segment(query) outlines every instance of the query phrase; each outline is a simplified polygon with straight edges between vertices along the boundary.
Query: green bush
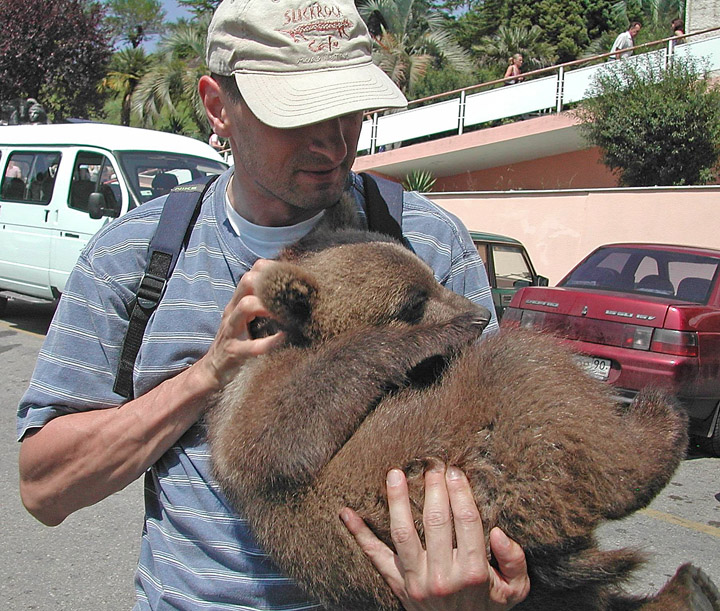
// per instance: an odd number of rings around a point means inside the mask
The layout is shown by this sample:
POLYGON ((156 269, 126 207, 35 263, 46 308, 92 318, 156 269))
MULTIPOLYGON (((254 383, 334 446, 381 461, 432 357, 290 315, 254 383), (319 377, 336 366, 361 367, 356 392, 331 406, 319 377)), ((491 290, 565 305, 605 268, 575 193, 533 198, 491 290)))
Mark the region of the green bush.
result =
POLYGON ((596 75, 588 98, 574 111, 581 121, 581 130, 588 141, 602 149, 603 161, 619 178, 620 184, 626 186, 679 185, 707 184, 716 177, 720 146, 720 89, 709 82, 707 72, 696 58, 674 57, 666 68, 662 54, 647 54, 626 60, 610 62, 596 75))
POLYGON ((431 172, 423 170, 412 170, 405 178, 402 184, 405 191, 430 192, 436 182, 435 178, 431 172))

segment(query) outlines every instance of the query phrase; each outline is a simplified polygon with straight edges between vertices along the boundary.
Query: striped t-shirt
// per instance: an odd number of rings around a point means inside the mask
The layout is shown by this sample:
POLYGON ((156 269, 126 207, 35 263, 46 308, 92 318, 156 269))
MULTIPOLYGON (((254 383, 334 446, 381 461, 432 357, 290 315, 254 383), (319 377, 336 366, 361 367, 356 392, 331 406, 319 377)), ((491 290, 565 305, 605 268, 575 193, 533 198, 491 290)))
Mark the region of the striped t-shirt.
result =
MULTIPOLYGON (((146 474, 145 524, 136 579, 137 609, 256 609, 284 611, 319 608, 318 604, 308 599, 290 579, 280 573, 257 544, 242 517, 232 510, 211 475, 210 456, 201 425, 192 426, 146 474)), ((123 401, 112 389, 122 341, 128 324, 128 312, 144 269, 149 242, 158 224, 163 199, 143 205, 118 219, 99 232, 85 248, 67 284, 37 362, 33 377, 18 409, 18 437, 62 414, 119 406, 123 401)), ((234 232, 227 218, 223 199, 232 169, 219 178, 209 190, 185 250, 181 254, 158 309, 149 321, 134 371, 135 396, 139 396, 191 365, 207 351, 219 326, 223 309, 230 299, 239 280, 257 258, 234 232)), ((458 221, 423 197, 407 192, 404 198, 402 227, 410 246, 432 267, 440 283, 494 311, 484 267, 469 237, 458 221)), ((361 197, 356 176, 355 191, 359 202, 361 197)), ((488 330, 498 327, 494 317, 488 330)))

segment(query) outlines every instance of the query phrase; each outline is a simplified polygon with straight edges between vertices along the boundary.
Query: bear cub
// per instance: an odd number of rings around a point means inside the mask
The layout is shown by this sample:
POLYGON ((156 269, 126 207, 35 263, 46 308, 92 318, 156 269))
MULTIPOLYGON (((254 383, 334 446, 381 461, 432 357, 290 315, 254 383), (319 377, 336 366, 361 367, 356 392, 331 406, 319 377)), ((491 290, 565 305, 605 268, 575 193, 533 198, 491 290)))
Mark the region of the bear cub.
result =
POLYGON ((717 592, 705 574, 689 564, 654 598, 626 595, 621 585, 644 558, 635 549, 600 550, 592 532, 604 520, 621 518, 647 505, 670 479, 682 459, 687 443, 685 414, 659 392, 642 393, 629 408, 616 406, 606 385, 587 376, 553 337, 510 329, 478 341, 489 320, 488 311, 440 286, 428 265, 393 240, 361 230, 320 231, 281 254, 280 263, 263 273, 260 296, 273 318, 257 326, 257 334, 281 328, 287 337, 284 346, 245 365, 207 413, 207 428, 215 474, 227 498, 248 521, 257 539, 279 567, 328 609, 397 610, 402 607, 337 516, 344 505, 354 508, 381 539, 391 546, 385 489, 386 472, 396 466, 407 474, 417 524, 421 527, 424 468, 438 462, 462 468, 471 482, 486 533, 498 525, 525 550, 531 582, 530 596, 516 608, 534 610, 720 609, 717 592))

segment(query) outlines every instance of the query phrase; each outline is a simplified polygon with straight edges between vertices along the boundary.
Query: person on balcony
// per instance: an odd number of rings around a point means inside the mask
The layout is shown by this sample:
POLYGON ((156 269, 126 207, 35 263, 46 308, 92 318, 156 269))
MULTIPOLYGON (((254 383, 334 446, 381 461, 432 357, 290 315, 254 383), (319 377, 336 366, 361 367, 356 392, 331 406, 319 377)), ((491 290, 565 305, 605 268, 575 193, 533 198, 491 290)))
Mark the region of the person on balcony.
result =
POLYGON ((640 22, 635 21, 631 24, 629 30, 618 35, 610 51, 615 54, 607 58, 611 60, 630 57, 633 53, 632 47, 635 46, 635 38, 642 26, 640 22))
POLYGON ((509 64, 504 75, 504 79, 512 79, 505 81, 505 85, 511 85, 523 81, 523 77, 521 75, 521 68, 523 64, 523 55, 519 53, 515 53, 509 60, 509 64))

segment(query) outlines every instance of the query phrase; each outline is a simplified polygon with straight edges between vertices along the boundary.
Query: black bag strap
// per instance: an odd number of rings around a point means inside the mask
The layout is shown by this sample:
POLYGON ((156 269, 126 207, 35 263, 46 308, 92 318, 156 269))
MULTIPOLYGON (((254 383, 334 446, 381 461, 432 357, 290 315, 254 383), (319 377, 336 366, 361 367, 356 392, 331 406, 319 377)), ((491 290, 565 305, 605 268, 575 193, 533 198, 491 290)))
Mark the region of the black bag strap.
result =
MULTIPOLYGON (((133 369, 149 319, 160 303, 166 284, 172 273, 183 245, 190 233, 205 193, 217 176, 203 178, 173 188, 165 202, 156 231, 150 243, 146 268, 136 295, 122 347, 113 391, 128 399, 133 399, 133 369)), ((401 226, 403 197, 403 188, 399 183, 360 172, 363 183, 366 211, 369 229, 391 236, 408 245, 402 235, 401 226)))
POLYGON ((365 207, 369 229, 395 238, 404 243, 401 227, 402 221, 403 194, 404 190, 401 184, 379 177, 375 177, 363 172, 359 174, 362 179, 365 199, 365 207))
POLYGON ((173 188, 165 201, 157 228, 149 246, 146 267, 133 304, 128 326, 123 343, 113 391, 128 399, 133 399, 133 369, 149 318, 158 306, 183 246, 192 229, 205 193, 217 176, 199 178, 192 182, 179 185, 173 188))

